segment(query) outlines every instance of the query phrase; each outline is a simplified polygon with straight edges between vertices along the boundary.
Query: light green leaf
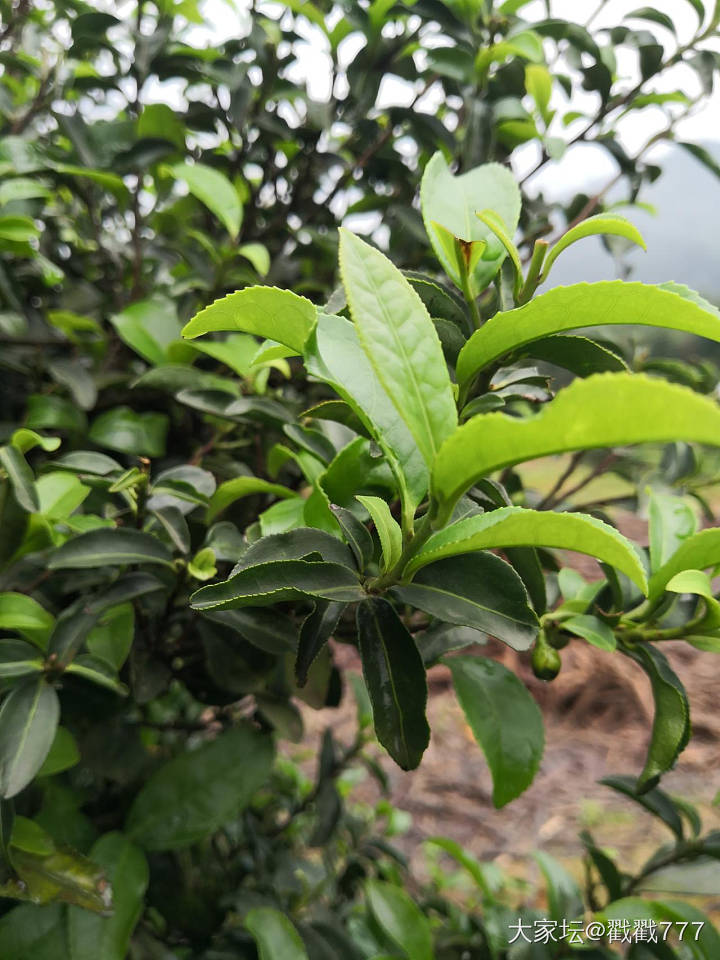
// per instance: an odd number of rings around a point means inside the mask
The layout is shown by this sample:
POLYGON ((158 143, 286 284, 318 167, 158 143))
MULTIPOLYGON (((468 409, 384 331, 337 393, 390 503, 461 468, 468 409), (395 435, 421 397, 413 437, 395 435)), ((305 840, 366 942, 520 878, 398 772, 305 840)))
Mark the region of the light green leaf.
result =
POLYGON ((612 235, 622 237, 646 250, 646 245, 642 236, 632 223, 619 215, 602 213, 586 219, 567 231, 548 252, 543 265, 543 280, 547 278, 554 262, 561 253, 574 243, 583 238, 596 235, 612 235))
POLYGON ((538 770, 544 747, 544 730, 540 710, 528 691, 515 674, 498 662, 486 658, 465 656, 451 656, 444 661, 451 671, 456 694, 475 738, 485 754, 493 779, 493 804, 499 808, 515 798, 529 786, 538 770))
POLYGON ((34 599, 26 595, 14 592, 0 593, 0 629, 7 630, 15 630, 20 633, 41 649, 46 649, 48 638, 55 622, 55 618, 34 599))
POLYGON ((51 554, 48 563, 49 569, 90 569, 102 566, 117 566, 138 563, 153 563, 173 568, 172 557, 166 547, 157 538, 143 532, 129 528, 105 528, 88 532, 65 542, 51 554))
POLYGON ((577 513, 559 513, 526 509, 521 507, 505 507, 490 512, 464 518, 433 534, 404 570, 404 576, 409 576, 422 567, 444 557, 479 550, 523 546, 544 547, 571 550, 590 555, 621 570, 645 592, 647 588, 646 578, 639 554, 633 544, 612 527, 594 517, 577 513))
POLYGON ((217 574, 217 569, 215 561, 215 553, 211 547, 204 547, 196 553, 194 557, 188 561, 188 573, 194 578, 203 582, 213 578, 217 574))
POLYGON ((223 609, 235 609, 247 606, 265 606, 279 602, 299 599, 305 596, 339 601, 352 602, 362 600, 365 596, 355 575, 346 567, 332 562, 309 562, 301 560, 267 562, 242 570, 226 581, 201 588, 191 598, 191 605, 194 609, 203 610, 214 608, 223 609))
POLYGON ((617 642, 613 631, 609 626, 594 615, 578 614, 562 622, 562 628, 582 638, 595 647, 608 651, 616 650, 617 642))
POLYGON ((190 192, 199 200, 219 219, 233 239, 237 237, 241 226, 243 210, 237 190, 227 177, 217 169, 201 163, 179 163, 170 167, 169 171, 174 178, 185 182, 190 192))
POLYGON ((226 331, 242 331, 279 342, 300 353, 316 321, 317 309, 310 301, 289 291, 266 286, 253 286, 233 293, 216 301, 196 314, 182 329, 182 336, 191 339, 209 332, 226 331))
POLYGON ((404 527, 410 525, 416 508, 427 491, 428 471, 422 455, 405 423, 398 415, 394 406, 375 374, 374 370, 360 344, 354 324, 335 316, 321 314, 314 332, 308 342, 305 356, 307 373, 328 384, 348 403, 384 452, 395 477, 403 504, 404 527))
POLYGON ((252 367, 257 350, 257 340, 249 334, 232 334, 223 341, 206 341, 188 344, 184 344, 184 348, 198 351, 214 358, 230 368, 241 377, 245 377, 252 367))
POLYGON ((457 425, 457 414, 449 377, 438 336, 423 302, 402 274, 383 254, 348 231, 340 229, 340 271, 359 339, 383 387, 407 425, 429 466, 441 444, 457 425))
POLYGON ((258 477, 240 476, 227 481, 220 485, 210 499, 206 514, 206 523, 212 523, 218 515, 239 499, 256 494, 269 494, 284 499, 289 499, 298 497, 296 492, 280 484, 275 484, 258 477))
POLYGON ((124 309, 121 313, 113 315, 110 319, 120 338, 132 349, 150 363, 157 366, 167 361, 167 347, 180 336, 181 327, 174 303, 164 297, 156 296, 151 298, 137 301, 124 309))
POLYGON ((409 770, 417 767, 428 744, 430 732, 425 715, 427 699, 427 684, 424 664, 411 635, 388 601, 379 597, 364 599, 357 609, 357 622, 360 652, 365 682, 372 705, 375 730, 378 739, 401 769, 409 770))
POLYGON ((385 572, 395 566, 399 559, 402 551, 402 530, 391 514, 387 503, 379 497, 369 496, 357 496, 356 498, 369 512, 379 536, 382 550, 382 559, 381 570, 385 572))
POLYGON ((70 516, 82 503, 90 493, 90 487, 84 485, 75 475, 62 471, 54 471, 43 475, 36 481, 36 488, 39 500, 39 511, 50 520, 63 520, 70 516))
POLYGON ((173 850, 188 846, 210 835, 231 819, 235 818, 269 776, 273 760, 272 740, 249 725, 244 725, 228 730, 193 750, 182 753, 159 768, 143 786, 132 804, 127 821, 127 835, 147 850, 173 850))
POLYGON ((654 492, 650 496, 648 513, 649 523, 649 540, 651 568, 655 572, 666 563, 676 551, 681 543, 696 533, 698 521, 695 511, 689 500, 676 496, 654 492))
POLYGON ((438 223, 454 236, 466 241, 483 241, 486 246, 472 273, 472 292, 478 294, 489 284, 497 273, 506 255, 505 248, 491 230, 476 217, 476 212, 490 209, 500 218, 509 236, 514 233, 519 220, 521 201, 519 188, 511 171, 497 163, 484 164, 458 176, 452 174, 442 154, 438 152, 431 158, 424 171, 420 191, 422 214, 425 227, 438 259, 449 276, 457 286, 461 286, 461 271, 457 256, 448 253, 433 223, 438 223))
POLYGON ((137 132, 139 138, 164 139, 171 143, 181 151, 185 152, 185 128, 180 118, 171 107, 164 103, 153 103, 144 105, 137 122, 137 132))
POLYGON ((401 949, 408 960, 433 960, 434 956, 431 927, 428 920, 420 909, 402 888, 393 884, 376 880, 369 880, 365 886, 365 893, 370 910, 375 920, 387 936, 401 949))
POLYGON ((68 914, 68 939, 70 951, 69 960, 125 960, 131 935, 142 913, 144 896, 149 882, 149 870, 144 854, 123 833, 107 833, 95 843, 89 854, 91 860, 102 867, 112 890, 112 915, 104 917, 78 907, 70 907, 68 914))
POLYGON ((490 230, 502 244, 506 252, 510 257, 515 274, 514 291, 516 301, 519 294, 522 281, 523 271, 519 252, 512 239, 508 233, 501 218, 491 210, 484 210, 475 214, 490 230))
POLYGON ((58 697, 53 687, 43 677, 23 681, 8 694, 0 707, 0 797, 10 798, 19 793, 36 775, 46 758, 54 739, 60 712, 58 697))
POLYGON ((710 528, 698 532, 682 541, 667 562, 650 577, 648 598, 653 601, 659 598, 669 581, 677 574, 686 569, 707 569, 720 563, 720 528, 710 528))
POLYGON ((636 324, 685 331, 720 342, 720 311, 685 287, 672 284, 655 286, 617 280, 590 284, 584 283, 552 289, 519 308, 497 314, 473 334, 460 353, 456 370, 459 383, 463 383, 504 355, 536 340, 562 331, 609 324, 636 324))
POLYGON ((8 240, 14 242, 27 242, 38 237, 40 231, 32 218, 25 216, 5 215, 7 216, 0 216, 0 240, 8 240))
POLYGON ((0 465, 6 473, 18 503, 27 512, 38 512, 40 507, 37 491, 33 473, 22 453, 16 446, 0 446, 0 465))
POLYGON ((19 449, 23 454, 38 446, 48 453, 59 448, 62 440, 58 437, 48 437, 26 428, 19 428, 12 433, 11 440, 11 444, 19 449))
POLYGON ((684 387, 640 375, 618 373, 596 375, 584 380, 577 380, 561 392, 536 416, 523 420, 496 413, 478 415, 459 428, 443 445, 437 457, 432 476, 432 491, 439 505, 437 526, 447 521, 458 498, 479 479, 497 469, 547 455, 578 450, 648 442, 691 441, 720 446, 720 410, 715 402, 684 387))
POLYGON ((290 920, 279 911, 268 907, 256 907, 249 911, 245 917, 244 924, 258 944, 259 960, 308 960, 308 956, 301 938, 290 920))
POLYGON ((241 245, 238 249, 238 254, 244 257, 249 261, 260 276, 264 276, 269 272, 270 266, 270 256, 267 247, 260 243, 249 243, 241 245))

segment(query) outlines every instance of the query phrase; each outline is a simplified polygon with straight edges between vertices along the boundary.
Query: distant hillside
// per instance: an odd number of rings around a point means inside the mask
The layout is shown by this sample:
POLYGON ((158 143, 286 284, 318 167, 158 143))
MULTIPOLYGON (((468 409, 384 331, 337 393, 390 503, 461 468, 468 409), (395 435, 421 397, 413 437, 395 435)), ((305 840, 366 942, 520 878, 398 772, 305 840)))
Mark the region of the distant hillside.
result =
MULTIPOLYGON (((636 251, 629 255, 628 261, 632 266, 631 279, 655 282, 670 280, 685 283, 716 302, 720 302, 720 180, 682 148, 672 147, 661 161, 663 173, 657 182, 644 190, 641 198, 657 208, 657 215, 653 216, 641 210, 631 210, 629 215, 645 237, 649 252, 636 251)), ((564 252, 553 268, 552 285, 614 278, 618 275, 614 259, 603 249, 600 240, 584 240, 564 252)), ((569 188, 589 191, 602 185, 571 183, 569 188)), ((720 160, 720 142, 705 145, 720 160)), ((569 187, 563 183, 563 194, 569 187)))

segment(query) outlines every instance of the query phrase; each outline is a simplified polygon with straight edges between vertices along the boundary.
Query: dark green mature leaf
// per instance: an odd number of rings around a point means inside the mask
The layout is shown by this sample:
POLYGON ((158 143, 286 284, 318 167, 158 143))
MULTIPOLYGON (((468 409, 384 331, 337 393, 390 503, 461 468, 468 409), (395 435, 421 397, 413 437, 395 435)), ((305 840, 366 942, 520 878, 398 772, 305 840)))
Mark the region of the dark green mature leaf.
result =
POLYGON ((498 662, 481 657, 451 656, 444 661, 451 670, 456 694, 475 737, 486 756, 493 778, 493 802, 496 807, 501 807, 519 795, 529 786, 538 770, 544 747, 544 732, 541 714, 537 705, 517 676, 498 662))
POLYGON ((655 707, 655 713, 651 737, 645 766, 638 780, 637 792, 643 792, 656 786, 661 776, 673 767, 679 755, 688 743, 690 735, 690 716, 687 695, 681 682, 670 666, 664 654, 655 646, 645 643, 638 643, 625 652, 642 667, 650 679, 655 707))
POLYGON ((478 415, 456 430, 440 450, 433 470, 432 488, 439 505, 437 523, 447 521, 458 498, 479 479, 497 469, 553 453, 647 442, 692 441, 714 445, 720 444, 720 410, 716 403, 685 388, 641 375, 618 373, 596 375, 584 380, 578 380, 562 391, 536 416, 523 420, 496 413, 478 415))
POLYGON ((506 255, 505 248, 486 224, 476 216, 477 211, 491 210, 499 217, 509 234, 514 233, 519 218, 521 201, 519 189, 510 171, 498 163, 488 163, 457 176, 452 174, 443 155, 437 152, 425 167, 421 187, 421 207, 426 230, 438 259, 453 282, 460 287, 460 266, 455 255, 444 246, 435 223, 445 228, 453 236, 465 241, 478 241, 487 244, 472 272, 473 293, 480 293, 496 275, 506 255))
POLYGON ((362 571, 372 561, 374 553, 374 546, 372 538, 367 529, 355 516, 350 510, 339 507, 332 508, 344 537, 351 549, 355 558, 358 569, 362 571))
POLYGON ((577 513, 555 513, 548 511, 538 511, 517 507, 505 507, 490 512, 464 518, 433 534, 408 564, 403 573, 408 577, 427 564, 446 557, 479 550, 522 546, 547 547, 571 550, 594 556, 622 571, 645 592, 647 583, 639 552, 632 543, 607 524, 591 516, 577 513))
POLYGON ((256 941, 259 952, 259 960, 308 960, 308 956, 300 936, 290 920, 279 911, 268 907, 256 907, 249 911, 245 917, 244 924, 256 941))
POLYGON ((165 441, 169 422, 166 414, 150 412, 137 413, 127 406, 119 406, 99 415, 92 423, 88 437, 92 441, 100 446, 137 456, 160 457, 165 453, 165 441))
POLYGON ((457 414, 449 377, 438 336, 423 302, 400 272, 382 253, 348 231, 340 229, 340 271, 360 342, 386 392, 410 431, 429 467, 444 439, 451 434, 457 423, 457 414))
POLYGON ((28 512, 35 512, 40 510, 40 504, 33 474, 22 453, 16 446, 11 445, 0 447, 0 465, 6 472, 16 498, 19 505, 28 512))
POLYGON ((282 533, 268 535, 250 545, 232 572, 234 574, 245 568, 272 561, 299 560, 317 552, 323 560, 343 565, 354 571, 353 557, 347 546, 337 538, 321 530, 304 527, 282 533))
POLYGON ((585 377, 594 373, 623 371, 628 369, 627 365, 621 357, 606 347, 586 337, 574 335, 555 335, 533 341, 520 351, 520 357, 531 357, 536 360, 541 360, 566 369, 579 376, 585 377))
POLYGON ((559 862, 545 852, 540 851, 534 854, 546 881, 550 916, 557 924, 561 924, 564 919, 575 918, 582 915, 584 907, 582 894, 575 880, 559 862))
POLYGON ((80 754, 77 742, 68 729, 58 725, 53 742, 46 758, 38 773, 39 777, 51 776, 75 766, 80 761, 80 754))
POLYGON ((443 621, 473 628, 494 636, 518 650, 526 650, 530 648, 538 632, 537 616, 528 604, 528 595, 520 578, 509 564, 490 553, 474 553, 440 560, 418 571, 412 583, 397 586, 392 589, 393 595, 403 603, 407 603, 443 621))
POLYGON ((68 939, 70 951, 69 960, 125 960, 132 932, 142 912, 144 895, 149 881, 148 865, 142 851, 120 833, 110 833, 103 836, 91 849, 90 858, 104 869, 112 890, 113 916, 103 917, 77 907, 71 907, 68 914, 68 939))
POLYGON ((242 810, 269 775, 273 760, 272 739, 246 724, 221 734, 214 740, 171 760, 154 773, 138 793, 129 812, 126 827, 127 836, 148 850, 172 850, 187 846, 211 834, 242 810))
POLYGON ((136 563, 148 563, 159 564, 169 567, 173 566, 172 556, 164 545, 156 538, 143 532, 129 528, 105 528, 91 531, 69 540, 52 553, 47 565, 51 569, 89 569, 101 566, 117 566, 136 563))
POLYGON ((657 787, 641 792, 637 790, 638 784, 636 778, 628 776, 612 776, 603 779, 599 782, 626 796, 664 822, 679 840, 683 840, 684 832, 683 821, 673 799, 665 792, 657 787))
POLYGON ((202 588, 191 596, 191 605, 194 609, 203 610, 214 608, 231 609, 247 606, 266 606, 274 603, 298 599, 306 596, 345 602, 361 601, 365 596, 356 576, 348 568, 337 563, 297 561, 290 560, 263 563, 242 570, 226 581, 202 588))
POLYGON ((321 314, 314 332, 308 341, 305 354, 305 364, 308 373, 328 384, 351 406, 385 454, 396 479, 403 503, 403 511, 406 523, 410 522, 418 505, 427 491, 428 477, 427 466, 408 428, 378 379, 373 368, 361 346, 354 325, 340 317, 321 314))
POLYGON ((244 609, 220 610, 212 609, 202 612, 205 617, 237 633, 258 649, 274 654, 294 653, 298 647, 298 631, 293 621, 276 609, 271 610, 249 607, 244 609))
POLYGON ((44 660, 39 655, 38 648, 22 640, 0 639, 0 678, 6 678, 17 677, 42 672, 44 665, 44 660))
POLYGON ((80 598, 59 614, 48 642, 48 653, 56 658, 61 665, 66 665, 72 660, 99 619, 102 611, 97 608, 91 608, 84 598, 80 598))
POLYGON ((654 286, 633 282, 605 281, 591 284, 583 283, 554 288, 516 309, 498 313, 473 335, 461 352, 456 369, 458 381, 463 383, 507 353, 552 334, 579 328, 611 324, 637 324, 680 330, 720 342, 720 314, 716 308, 685 287, 669 284, 654 286))
POLYGON ((310 301, 289 291, 265 286, 254 286, 238 291, 216 301, 201 311, 183 327, 182 336, 191 339, 209 332, 222 331, 242 331, 279 342, 300 354, 316 321, 317 309, 310 301))
POLYGON ((411 960, 434 960, 433 940, 429 921, 418 906, 401 887, 377 880, 369 880, 365 887, 365 893, 370 910, 374 918, 383 931, 405 954, 411 960))
POLYGON ((430 732, 425 715, 427 696, 427 685, 424 665, 413 639, 388 601, 374 596, 363 601, 357 608, 357 623, 364 678, 372 704, 375 730, 378 739, 399 766, 407 770, 417 767, 428 744, 430 732))
POLYGON ((64 907, 60 904, 50 904, 41 908, 35 904, 27 903, 9 910, 0 920, 0 949, 4 960, 36 960, 66 960, 64 907))
POLYGON ((82 654, 74 659, 66 668, 66 672, 80 677, 121 696, 128 696, 128 688, 120 681, 116 669, 106 661, 90 654, 82 654))
POLYGON ((322 648, 332 635, 345 608, 345 604, 326 600, 317 600, 313 610, 304 621, 300 631, 297 655, 295 663, 295 675, 298 686, 302 687, 306 684, 308 672, 313 662, 322 648))
POLYGON ((9 693, 0 707, 0 796, 7 798, 15 796, 33 779, 45 760, 52 745, 58 723, 60 710, 56 691, 42 678, 24 680, 9 693))

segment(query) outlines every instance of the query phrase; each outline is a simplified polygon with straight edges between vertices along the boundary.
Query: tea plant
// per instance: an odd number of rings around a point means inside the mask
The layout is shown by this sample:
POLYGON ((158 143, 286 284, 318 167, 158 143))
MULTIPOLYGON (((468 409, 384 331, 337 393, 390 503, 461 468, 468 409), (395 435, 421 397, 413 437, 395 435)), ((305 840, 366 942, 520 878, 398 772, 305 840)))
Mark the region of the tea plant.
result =
MULTIPOLYGON (((206 614, 291 602, 312 605, 302 626, 295 668, 298 683, 337 626, 353 616, 378 739, 402 768, 416 767, 428 742, 426 666, 444 653, 494 636, 518 650, 530 650, 537 675, 549 679, 559 670, 559 653, 569 633, 631 658, 649 674, 656 701, 656 717, 647 762, 637 788, 651 788, 687 743, 689 724, 686 694, 658 645, 661 640, 701 636, 717 649, 719 624, 707 569, 720 561, 717 530, 689 534, 689 508, 656 499, 649 559, 608 523, 580 512, 540 510, 515 503, 495 474, 534 458, 580 450, 679 440, 717 445, 720 414, 714 400, 664 380, 631 373, 620 356, 590 337, 567 336, 568 329, 637 322, 720 339, 720 315, 708 302, 677 284, 650 286, 620 281, 558 288, 532 298, 563 248, 592 233, 616 234, 643 243, 633 226, 618 216, 592 217, 551 247, 538 240, 526 275, 510 238, 517 225, 521 200, 508 171, 491 164, 454 177, 438 154, 426 169, 421 192, 423 217, 439 261, 465 302, 430 277, 403 276, 381 252, 347 231, 341 231, 340 266, 343 287, 322 310, 292 292, 260 287, 242 290, 210 305, 187 324, 183 335, 193 338, 216 330, 240 330, 272 340, 265 350, 301 357, 309 377, 333 390, 285 431, 302 449, 274 448, 269 466, 295 456, 308 486, 262 514, 245 552, 227 580, 200 588, 190 600, 194 609, 206 614), (548 609, 538 550, 550 547, 581 551, 602 561, 607 578, 567 594, 563 605, 548 609), (538 370, 512 362, 520 354, 572 371, 575 380, 553 397, 538 370), (676 594, 698 596, 697 612, 667 629, 663 621, 676 594), (329 421, 343 425, 337 449, 313 423, 329 421), (478 303, 478 295, 495 280, 495 295, 478 303), (526 416, 527 399, 543 404, 540 412, 526 416)), ((515 675, 493 659, 465 655, 447 657, 458 697, 493 772, 495 804, 506 804, 531 782, 542 754, 543 736, 539 710, 515 675)), ((216 494, 226 502, 250 481, 230 481, 216 494)))

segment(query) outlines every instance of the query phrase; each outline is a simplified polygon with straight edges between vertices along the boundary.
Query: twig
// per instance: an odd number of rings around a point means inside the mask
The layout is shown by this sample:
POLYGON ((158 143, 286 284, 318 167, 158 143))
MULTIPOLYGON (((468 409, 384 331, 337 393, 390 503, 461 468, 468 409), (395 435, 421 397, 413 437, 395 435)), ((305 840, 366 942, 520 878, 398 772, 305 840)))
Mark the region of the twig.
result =
POLYGON ((556 495, 578 466, 586 451, 579 451, 573 454, 569 463, 550 490, 541 500, 537 505, 536 509, 544 509, 552 506, 556 495))

